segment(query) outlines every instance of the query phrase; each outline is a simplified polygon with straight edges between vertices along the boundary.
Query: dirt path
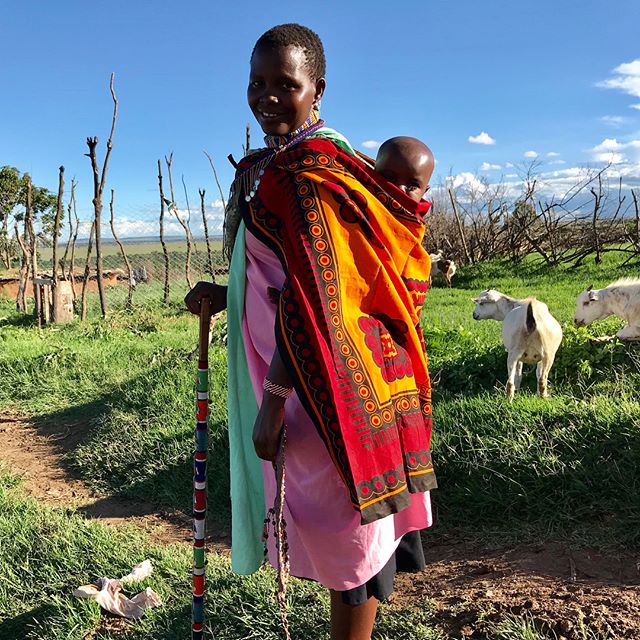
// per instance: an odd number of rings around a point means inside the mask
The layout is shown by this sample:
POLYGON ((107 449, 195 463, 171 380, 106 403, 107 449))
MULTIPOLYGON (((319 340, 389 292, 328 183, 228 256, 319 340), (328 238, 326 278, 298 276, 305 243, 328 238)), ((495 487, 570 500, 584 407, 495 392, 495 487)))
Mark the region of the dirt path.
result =
POLYGON ((552 543, 496 549, 489 549, 459 544, 428 546, 428 537, 425 549, 428 565, 425 572, 416 576, 402 574, 397 579, 394 605, 430 597, 437 607, 436 622, 453 637, 485 638, 489 623, 501 620, 508 614, 527 617, 536 628, 558 639, 581 640, 616 638, 640 639, 640 556, 626 553, 605 555, 589 549, 573 550, 562 544, 552 543), (580 628, 601 634, 589 636, 580 628))
MULTIPOLYGON (((436 606, 435 622, 452 638, 485 638, 489 622, 503 619, 507 613, 527 617, 539 629, 560 640, 580 640, 591 639, 581 628, 599 632, 605 637, 640 640, 640 555, 624 553, 604 555, 593 550, 574 550, 557 543, 493 549, 457 543, 430 545, 428 535, 425 546, 428 568, 421 575, 402 574, 398 576, 391 602, 394 607, 415 604, 428 597, 436 606)), ((153 543, 190 543, 192 521, 183 514, 163 512, 151 503, 128 501, 94 495, 82 482, 72 477, 63 463, 63 454, 77 445, 81 436, 77 425, 53 425, 37 429, 21 416, 0 414, 0 458, 24 478, 24 487, 29 494, 50 505, 72 505, 90 517, 111 525, 132 524, 146 530, 153 543)), ((228 542, 216 540, 209 543, 209 550, 228 553, 228 542)))
POLYGON ((54 506, 73 506, 88 517, 111 525, 132 524, 146 531, 152 542, 164 544, 177 543, 189 543, 191 539, 191 519, 182 513, 159 510, 158 506, 141 500, 132 501, 97 495, 81 481, 72 477, 63 463, 63 455, 78 442, 78 432, 69 426, 53 426, 37 429, 21 416, 0 413, 0 458, 16 473, 22 476, 26 493, 45 503, 54 506))

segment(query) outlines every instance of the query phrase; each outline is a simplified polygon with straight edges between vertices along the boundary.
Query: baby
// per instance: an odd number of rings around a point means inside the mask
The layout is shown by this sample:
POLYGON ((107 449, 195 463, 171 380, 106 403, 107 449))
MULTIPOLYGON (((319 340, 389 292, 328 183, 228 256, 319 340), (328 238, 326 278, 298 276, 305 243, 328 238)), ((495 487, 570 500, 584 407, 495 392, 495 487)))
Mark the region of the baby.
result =
POLYGON ((406 193, 412 199, 419 202, 429 188, 429 184, 434 168, 434 157, 429 147, 416 138, 404 136, 398 136, 385 141, 381 146, 376 157, 375 170, 390 182, 406 193))

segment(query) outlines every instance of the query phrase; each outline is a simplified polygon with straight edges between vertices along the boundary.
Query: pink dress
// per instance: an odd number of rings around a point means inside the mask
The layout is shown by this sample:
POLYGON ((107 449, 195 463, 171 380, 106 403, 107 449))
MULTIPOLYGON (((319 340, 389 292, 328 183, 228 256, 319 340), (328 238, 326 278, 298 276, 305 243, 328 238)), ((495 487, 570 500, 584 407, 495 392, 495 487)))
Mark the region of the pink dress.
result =
MULTIPOLYGON (((403 511, 365 525, 360 525, 360 515, 351 506, 347 490, 341 480, 317 431, 295 394, 285 404, 285 420, 287 427, 285 515, 289 547, 291 574, 298 577, 313 579, 329 589, 344 591, 364 584, 382 569, 391 557, 405 533, 429 527, 432 522, 429 493, 411 494, 411 505, 403 511)), ((273 252, 246 230, 246 282, 243 330, 246 356, 252 385, 259 405, 262 397, 262 384, 275 350, 275 323, 276 307, 268 298, 267 287, 281 289, 285 278, 281 265, 273 252)), ((276 490, 275 475, 271 463, 264 462, 263 469, 266 509, 273 507, 276 490)), ((275 549, 272 535, 269 540, 269 558, 272 565, 276 565, 275 549)))

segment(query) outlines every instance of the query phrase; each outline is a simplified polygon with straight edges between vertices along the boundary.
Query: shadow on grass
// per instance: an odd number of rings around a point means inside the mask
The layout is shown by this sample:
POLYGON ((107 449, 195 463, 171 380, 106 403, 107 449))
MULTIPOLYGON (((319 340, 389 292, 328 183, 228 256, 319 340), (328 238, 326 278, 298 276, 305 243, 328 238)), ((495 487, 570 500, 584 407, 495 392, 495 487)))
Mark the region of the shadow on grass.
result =
MULTIPOLYGON (((61 456, 63 468, 70 478, 81 479, 97 490, 130 503, 130 516, 151 513, 154 505, 170 511, 179 511, 190 517, 192 506, 192 484, 195 416, 194 418, 192 371, 179 373, 174 354, 169 353, 145 371, 89 402, 38 416, 31 421, 41 435, 45 436, 61 456)), ((226 415, 220 418, 218 413, 210 419, 209 435, 208 490, 209 531, 215 532, 215 539, 225 540, 229 534, 230 508, 229 453, 228 449, 226 415)), ((118 517, 126 517, 126 505, 117 505, 118 517)), ((110 505, 98 503, 95 508, 99 512, 110 505)))
POLYGON ((37 629, 47 629, 46 624, 48 620, 52 619, 58 614, 58 610, 54 605, 48 604, 44 604, 17 615, 0 621, 0 639, 7 640, 13 640, 35 638, 43 637, 37 629))
POLYGON ((12 311, 8 317, 0 318, 0 327, 9 326, 19 328, 33 328, 37 327, 37 322, 35 317, 30 314, 24 314, 12 311))

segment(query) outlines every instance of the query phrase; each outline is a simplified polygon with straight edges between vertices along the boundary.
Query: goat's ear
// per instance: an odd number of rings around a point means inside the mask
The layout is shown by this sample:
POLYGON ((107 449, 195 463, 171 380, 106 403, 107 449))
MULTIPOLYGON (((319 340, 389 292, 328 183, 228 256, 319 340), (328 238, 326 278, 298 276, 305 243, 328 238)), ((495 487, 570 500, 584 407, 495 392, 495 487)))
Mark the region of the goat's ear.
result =
POLYGON ((598 300, 598 296, 597 293, 592 290, 589 290, 589 295, 588 297, 589 301, 596 301, 598 300))
POLYGON ((471 300, 472 302, 477 304, 478 302, 479 304, 480 298, 471 298, 471 300))

